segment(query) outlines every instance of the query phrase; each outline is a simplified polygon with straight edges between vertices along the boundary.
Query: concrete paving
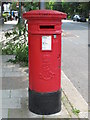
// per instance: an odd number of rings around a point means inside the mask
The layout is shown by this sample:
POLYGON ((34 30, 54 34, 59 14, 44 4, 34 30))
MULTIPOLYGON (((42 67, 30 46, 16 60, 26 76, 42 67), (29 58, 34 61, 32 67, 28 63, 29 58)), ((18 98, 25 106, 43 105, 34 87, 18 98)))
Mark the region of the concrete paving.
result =
MULTIPOLYGON (((8 70, 8 73, 6 77, 2 76, 2 89, 3 87, 2 94, 2 98, 0 96, 0 99, 2 99, 2 105, 0 108, 0 111, 2 108, 2 117, 5 118, 86 118, 88 117, 87 106, 86 102, 84 100, 78 92, 74 87, 72 83, 70 81, 65 75, 62 71, 62 104, 62 109, 59 113, 50 115, 39 115, 35 114, 28 110, 28 76, 28 68, 24 68, 19 66, 18 64, 14 64, 7 62, 8 59, 13 58, 15 57, 13 56, 2 56, 2 64, 3 74, 7 72, 8 70), (80 111, 81 112, 77 115, 75 115, 72 111, 73 108, 79 109, 80 111), (14 73, 14 72, 18 74, 19 71, 19 76, 15 75, 17 74, 12 74, 15 76, 10 76, 9 72, 14 73), (75 100, 78 99, 77 101, 75 100), (6 68, 6 72, 5 70, 6 68)), ((1 95, 1 91, 0 93, 1 95)))
MULTIPOLYGON (((20 66, 16 64, 17 65, 7 62, 5 61, 7 61, 11 58, 15 59, 14 58, 14 56, 9 56, 5 55, 7 56, 2 56, 2 73, 3 71, 2 78, 2 89, 3 87, 2 96, 2 100, 3 98, 2 105, 2 114, 4 118, 41 118, 43 117, 42 115, 38 115, 33 113, 28 110, 28 79, 27 81, 28 75, 28 68, 20 68, 20 66)), ((62 102, 62 111, 56 114, 48 116, 49 115, 45 116, 44 117, 48 118, 49 116, 49 118, 53 117, 58 118, 62 118, 67 117, 65 118, 70 118, 70 116, 67 110, 63 104, 62 102)))
MULTIPOLYGON (((28 106, 28 94, 27 96, 28 90, 26 89, 22 89, 20 90, 14 90, 8 91, 10 93, 7 93, 7 91, 8 90, 3 90, 3 95, 8 94, 7 99, 6 97, 4 98, 3 96, 2 110, 3 118, 41 118, 44 116, 42 115, 38 115, 33 113, 29 111, 28 106)), ((63 103, 62 101, 62 109, 59 113, 51 115, 46 115, 43 117, 48 118, 70 118, 70 116, 68 112, 63 103)), ((63 96, 64 98, 64 93, 63 96)))

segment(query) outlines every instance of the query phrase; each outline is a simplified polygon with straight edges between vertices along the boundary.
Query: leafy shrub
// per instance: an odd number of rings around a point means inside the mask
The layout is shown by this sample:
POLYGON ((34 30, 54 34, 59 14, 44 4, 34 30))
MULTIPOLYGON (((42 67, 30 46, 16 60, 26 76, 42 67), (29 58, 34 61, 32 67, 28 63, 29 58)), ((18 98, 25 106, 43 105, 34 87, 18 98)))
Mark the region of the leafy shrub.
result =
POLYGON ((23 65, 28 65, 28 46, 25 44, 21 45, 21 43, 18 48, 17 46, 16 52, 15 61, 18 62, 23 62, 25 64, 23 65))
POLYGON ((11 42, 7 43, 7 46, 6 47, 2 49, 2 54, 7 55, 13 55, 11 54, 15 55, 15 60, 10 59, 9 61, 15 63, 19 63, 24 66, 27 66, 28 64, 28 44, 27 46, 24 42, 24 44, 18 43, 14 44, 16 43, 9 43, 11 42))
POLYGON ((5 55, 9 55, 16 54, 14 52, 17 45, 14 45, 14 43, 8 42, 6 43, 6 47, 2 49, 2 54, 5 55))
POLYGON ((26 37, 27 34, 26 25, 22 24, 17 24, 15 28, 11 31, 10 32, 6 32, 5 35, 6 39, 10 39, 9 42, 7 42, 4 46, 4 48, 2 48, 2 54, 7 55, 15 55, 15 60, 11 60, 11 58, 9 61, 16 63, 18 62, 19 63, 22 65, 26 66, 27 64, 28 66, 28 44, 27 46, 28 43, 26 38, 27 36, 26 37), (21 31, 21 36, 19 36, 19 31, 21 31), (12 41, 10 38, 13 36, 12 41))

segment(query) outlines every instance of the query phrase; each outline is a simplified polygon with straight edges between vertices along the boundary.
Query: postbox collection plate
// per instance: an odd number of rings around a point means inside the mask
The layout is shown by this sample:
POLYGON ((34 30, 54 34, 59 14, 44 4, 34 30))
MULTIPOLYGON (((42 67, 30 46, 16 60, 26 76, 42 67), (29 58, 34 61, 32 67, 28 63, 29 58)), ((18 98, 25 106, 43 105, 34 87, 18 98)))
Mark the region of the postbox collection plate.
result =
POLYGON ((52 37, 50 36, 42 36, 42 51, 49 50, 49 51, 52 50, 52 37))

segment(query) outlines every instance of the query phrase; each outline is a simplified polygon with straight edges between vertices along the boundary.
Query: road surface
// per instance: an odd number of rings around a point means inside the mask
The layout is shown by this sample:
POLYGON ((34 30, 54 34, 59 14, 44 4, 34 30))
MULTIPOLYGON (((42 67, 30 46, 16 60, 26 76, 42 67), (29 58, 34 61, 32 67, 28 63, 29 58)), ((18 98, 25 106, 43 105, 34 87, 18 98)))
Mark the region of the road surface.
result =
POLYGON ((63 20, 62 28, 63 30, 62 47, 62 69, 68 78, 70 79, 73 84, 81 94, 86 101, 88 102, 88 23, 84 23, 76 22, 71 21, 63 20))

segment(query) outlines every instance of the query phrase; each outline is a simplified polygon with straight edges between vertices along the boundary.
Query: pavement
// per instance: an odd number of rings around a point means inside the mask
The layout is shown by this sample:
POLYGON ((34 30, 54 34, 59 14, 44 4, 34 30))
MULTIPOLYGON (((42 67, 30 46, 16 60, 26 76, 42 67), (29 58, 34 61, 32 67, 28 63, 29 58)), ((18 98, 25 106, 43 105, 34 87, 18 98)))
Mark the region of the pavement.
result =
POLYGON ((26 67, 22 67, 18 64, 15 64, 8 62, 7 61, 12 58, 13 60, 15 56, 11 55, 3 55, 1 56, 0 57, 0 83, 2 80, 2 90, 0 90, 0 118, 43 118, 41 119, 48 118, 78 118, 76 119, 83 118, 88 118, 88 110, 88 105, 84 98, 82 96, 78 91, 74 85, 71 81, 65 74, 62 70, 61 78, 62 94, 61 104, 62 102, 62 108, 60 112, 56 114, 48 115, 38 115, 28 110, 28 87, 29 83, 28 76, 28 68, 26 67), (75 109, 78 110, 80 110, 80 113, 79 114, 75 114, 76 113, 75 109), (74 113, 73 112, 74 110, 74 113))
POLYGON ((28 75, 28 68, 26 67, 22 67, 18 64, 15 64, 8 62, 7 61, 12 58, 13 60, 15 56, 9 55, 2 55, 2 74, 0 77, 2 77, 2 90, 0 90, 0 94, 2 94, 2 98, 1 96, 0 99, 2 99, 2 110, 0 106, 0 111, 2 111, 2 118, 43 118, 41 119, 46 118, 88 118, 88 106, 86 102, 81 95, 73 85, 71 82, 64 73, 62 70, 62 74, 61 76, 62 84, 62 109, 59 113, 50 115, 38 115, 33 113, 28 110, 28 75), (71 111, 76 108, 76 109, 81 111, 80 112, 78 115, 76 115, 71 111))

